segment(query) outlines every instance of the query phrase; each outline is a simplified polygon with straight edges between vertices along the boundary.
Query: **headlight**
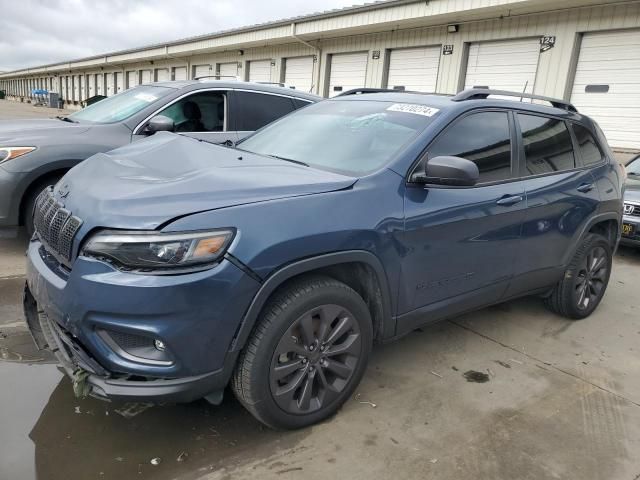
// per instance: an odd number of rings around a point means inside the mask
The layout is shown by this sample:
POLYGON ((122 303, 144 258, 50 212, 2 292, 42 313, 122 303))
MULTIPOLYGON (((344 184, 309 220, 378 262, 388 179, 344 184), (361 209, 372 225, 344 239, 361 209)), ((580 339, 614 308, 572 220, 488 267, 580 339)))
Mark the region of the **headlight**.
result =
POLYGON ((0 147, 0 163, 10 160, 34 151, 37 147, 0 147))
POLYGON ((181 269, 190 269, 212 265, 224 254, 234 235, 234 231, 230 229, 221 230, 175 233, 107 231, 100 232, 91 237, 82 250, 82 255, 104 260, 113 264, 119 269, 150 272, 155 271, 162 273, 174 273, 181 269))

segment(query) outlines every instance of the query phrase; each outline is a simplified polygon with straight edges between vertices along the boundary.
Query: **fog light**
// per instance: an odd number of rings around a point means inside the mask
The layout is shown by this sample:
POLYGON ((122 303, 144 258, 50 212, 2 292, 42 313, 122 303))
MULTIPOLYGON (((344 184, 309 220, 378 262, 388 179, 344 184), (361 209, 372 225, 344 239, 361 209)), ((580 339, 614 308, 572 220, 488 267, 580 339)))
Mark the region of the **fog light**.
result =
POLYGON ((163 341, 157 339, 155 340, 154 341, 154 345, 157 350, 161 351, 165 351, 165 345, 163 341))

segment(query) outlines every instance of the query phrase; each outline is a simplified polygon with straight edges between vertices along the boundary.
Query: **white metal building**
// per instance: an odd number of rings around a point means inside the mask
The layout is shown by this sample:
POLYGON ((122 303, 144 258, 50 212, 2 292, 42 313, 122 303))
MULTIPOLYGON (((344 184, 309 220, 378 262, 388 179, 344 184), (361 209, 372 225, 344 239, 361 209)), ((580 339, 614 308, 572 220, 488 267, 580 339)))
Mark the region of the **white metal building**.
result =
POLYGON ((369 4, 284 20, 93 57, 0 74, 0 88, 6 91, 10 99, 26 101, 33 88, 45 88, 60 93, 71 108, 93 95, 112 95, 142 83, 204 77, 283 83, 329 97, 355 87, 380 87, 452 94, 466 87, 479 86, 529 92, 571 100, 579 109, 598 120, 613 146, 625 150, 640 150, 640 1, 546 0, 388 0, 369 4))

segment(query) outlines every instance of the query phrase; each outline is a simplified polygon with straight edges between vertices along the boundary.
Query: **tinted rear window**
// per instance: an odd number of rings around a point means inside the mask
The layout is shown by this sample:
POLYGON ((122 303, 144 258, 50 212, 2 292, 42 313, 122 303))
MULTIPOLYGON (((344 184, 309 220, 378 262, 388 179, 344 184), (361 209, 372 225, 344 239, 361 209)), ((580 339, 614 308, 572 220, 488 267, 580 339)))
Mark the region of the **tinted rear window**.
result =
POLYGON ((575 168, 575 160, 571 136, 564 121, 556 119, 526 114, 517 114, 523 138, 526 161, 526 170, 529 175, 536 175, 563 171, 575 168))
POLYGON ((591 165, 599 163, 603 160, 604 156, 597 142, 591 132, 585 127, 579 124, 573 124, 573 128, 577 143, 577 147, 580 153, 584 165, 591 165))

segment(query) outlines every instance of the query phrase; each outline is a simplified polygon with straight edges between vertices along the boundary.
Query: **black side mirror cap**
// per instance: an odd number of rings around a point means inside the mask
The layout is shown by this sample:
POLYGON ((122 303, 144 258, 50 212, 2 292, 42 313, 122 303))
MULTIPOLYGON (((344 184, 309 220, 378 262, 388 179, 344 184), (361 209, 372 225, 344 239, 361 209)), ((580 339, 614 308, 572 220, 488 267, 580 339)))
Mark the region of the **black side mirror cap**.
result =
POLYGON ((144 130, 146 134, 150 135, 157 132, 162 131, 166 131, 173 132, 175 128, 174 121, 170 118, 166 116, 162 115, 158 115, 151 118, 148 123, 144 130))
POLYGON ((418 174, 413 176, 412 180, 418 183, 427 184, 453 186, 473 186, 479 181, 479 171, 477 166, 474 162, 460 157, 450 156, 438 156, 424 162, 424 174, 418 174))

